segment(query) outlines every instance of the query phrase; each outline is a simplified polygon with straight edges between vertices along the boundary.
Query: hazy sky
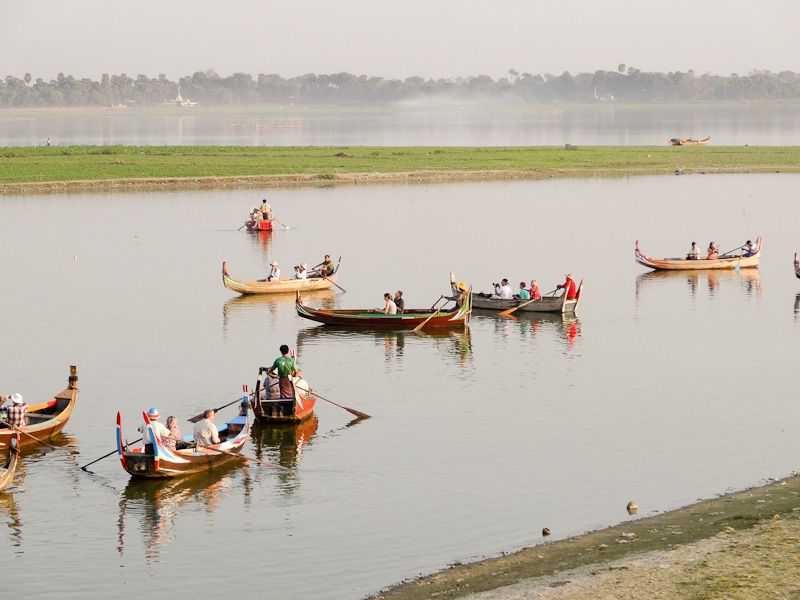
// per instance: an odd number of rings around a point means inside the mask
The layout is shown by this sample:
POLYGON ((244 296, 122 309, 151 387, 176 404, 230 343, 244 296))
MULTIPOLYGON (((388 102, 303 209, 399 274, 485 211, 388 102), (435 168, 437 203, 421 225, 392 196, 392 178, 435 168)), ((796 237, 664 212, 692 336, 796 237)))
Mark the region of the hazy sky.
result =
POLYGON ((101 73, 166 74, 171 78, 210 68, 225 76, 236 71, 294 76, 309 72, 330 73, 343 71, 396 78, 411 76, 448 77, 474 74, 503 75, 512 67, 521 72, 554 73, 614 69, 621 62, 646 70, 687 70, 745 74, 753 69, 800 71, 800 0, 671 0, 663 3, 646 0, 577 0, 558 2, 535 0, 236 0, 137 0, 131 3, 102 0, 0 0, 0 75, 30 73, 48 80, 59 72, 97 79, 101 73))

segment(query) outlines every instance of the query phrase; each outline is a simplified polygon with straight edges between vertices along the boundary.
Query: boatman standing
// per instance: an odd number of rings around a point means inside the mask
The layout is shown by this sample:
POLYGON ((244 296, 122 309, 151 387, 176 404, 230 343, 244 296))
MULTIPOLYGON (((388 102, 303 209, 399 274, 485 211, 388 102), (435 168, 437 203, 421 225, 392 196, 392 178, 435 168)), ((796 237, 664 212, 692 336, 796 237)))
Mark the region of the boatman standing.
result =
POLYGON ((261 214, 263 220, 268 221, 272 219, 272 210, 270 205, 265 198, 264 200, 263 198, 262 203, 260 210, 261 214))
POLYGON ((285 344, 280 346, 281 356, 275 360, 273 364, 267 372, 268 376, 278 377, 280 398, 294 398, 294 392, 291 380, 292 377, 297 375, 298 368, 296 362, 289 354, 289 347, 285 344))
POLYGON ((576 287, 573 279, 573 275, 571 274, 566 274, 566 280, 564 284, 557 285, 556 289, 564 289, 567 296, 567 300, 571 300, 576 298, 576 287))

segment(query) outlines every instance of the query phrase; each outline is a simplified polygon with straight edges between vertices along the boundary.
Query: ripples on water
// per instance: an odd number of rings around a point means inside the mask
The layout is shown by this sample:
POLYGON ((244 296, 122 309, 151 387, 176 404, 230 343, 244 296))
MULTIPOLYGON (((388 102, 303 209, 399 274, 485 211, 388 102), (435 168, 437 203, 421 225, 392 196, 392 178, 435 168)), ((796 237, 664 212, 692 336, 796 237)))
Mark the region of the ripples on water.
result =
POLYGON ((62 389, 69 364, 79 365, 80 400, 56 450, 27 448, 13 489, 0 495, 0 537, 5 537, 5 584, 42 598, 61 598, 64 588, 85 597, 151 592, 153 581, 164 595, 201 594, 233 573, 245 590, 264 589, 281 598, 357 598, 397 580, 461 559, 537 543, 544 525, 558 538, 628 518, 624 505, 634 498, 641 517, 796 469, 794 367, 800 293, 789 262, 800 241, 795 236, 797 175, 752 175, 275 190, 266 192, 282 221, 293 227, 266 237, 234 231, 260 191, 0 198, 0 270, 8 284, 0 298, 4 329, 0 355, 1 392, 20 391, 33 400, 62 389), (83 473, 77 467, 113 449, 115 412, 120 409, 128 438, 149 405, 183 418, 234 399, 276 355, 281 342, 294 347, 311 385, 324 396, 374 416, 364 421, 319 400, 315 419, 296 427, 254 428, 245 453, 285 467, 275 470, 248 463, 190 479, 162 482, 132 482, 112 456, 83 473), (408 306, 429 306, 447 288, 449 270, 481 290, 500 277, 538 281, 549 290, 570 270, 587 282, 577 317, 521 315, 511 320, 476 311, 469 329, 423 333, 328 329, 296 317, 293 298, 235 298, 220 283, 222 260, 238 278, 263 277, 268 261, 315 264, 325 252, 343 257, 339 283, 349 291, 308 294, 310 305, 346 307, 378 306, 385 291, 404 290, 408 306), (761 269, 722 273, 648 274, 632 262, 635 238, 651 256, 680 254, 692 240, 718 239, 727 248, 760 234, 766 240, 761 269), (30 577, 44 564, 49 577, 30 577))

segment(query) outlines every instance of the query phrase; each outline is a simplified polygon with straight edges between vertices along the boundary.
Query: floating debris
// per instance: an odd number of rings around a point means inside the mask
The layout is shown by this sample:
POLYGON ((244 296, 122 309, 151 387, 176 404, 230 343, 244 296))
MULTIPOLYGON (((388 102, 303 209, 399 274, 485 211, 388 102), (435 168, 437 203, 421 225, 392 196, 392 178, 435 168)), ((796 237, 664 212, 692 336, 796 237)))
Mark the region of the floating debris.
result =
POLYGON ((547 536, 551 535, 551 532, 549 528, 546 527, 542 529, 542 536, 546 537, 547 536))
POLYGON ((629 515, 632 515, 637 513, 638 509, 638 505, 635 501, 631 501, 627 504, 626 509, 629 515))

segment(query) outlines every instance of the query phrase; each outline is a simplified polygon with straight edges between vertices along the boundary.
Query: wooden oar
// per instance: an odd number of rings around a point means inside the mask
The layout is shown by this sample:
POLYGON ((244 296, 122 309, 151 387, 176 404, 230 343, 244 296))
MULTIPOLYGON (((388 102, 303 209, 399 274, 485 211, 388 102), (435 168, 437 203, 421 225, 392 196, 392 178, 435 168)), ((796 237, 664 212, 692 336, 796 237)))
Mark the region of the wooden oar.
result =
POLYGON ((285 230, 287 230, 292 229, 288 226, 287 226, 280 221, 274 218, 272 220, 276 222, 282 226, 285 230))
MULTIPOLYGON (((509 316, 521 308, 538 300, 533 299, 525 302, 521 304, 516 305, 516 306, 498 313, 499 316, 505 317, 509 316)), ((550 292, 549 291, 546 295, 554 294, 557 290, 557 289, 550 292)))
MULTIPOLYGON (((242 397, 236 398, 236 400, 214 409, 215 413, 236 403, 242 401, 242 397)), ((188 422, 195 423, 203 419, 205 410, 204 412, 187 419, 188 422)), ((248 394, 249 397, 253 397, 254 394, 250 393, 252 394, 248 394)), ((246 389, 242 391, 246 393, 246 389)))
POLYGON ((719 258, 722 258, 733 252, 737 252, 736 251, 744 248, 744 245, 741 246, 736 248, 719 255, 719 258))
MULTIPOLYGON (((81 470, 87 471, 88 467, 112 455, 117 453, 116 449, 111 452, 95 460, 80 467, 81 470)), ((142 438, 138 438, 129 444, 135 444, 144 439, 142 438)))
POLYGON ((332 284, 338 288, 344 293, 348 292, 334 281, 330 279, 322 273, 318 271, 318 275, 324 279, 331 282, 332 284))
POLYGON ((58 450, 58 447, 55 446, 43 441, 36 437, 15 426, 12 425, 4 420, 0 420, 0 424, 1 423, 14 430, 34 440, 40 444, 47 447, 58 450))
POLYGON ((244 223, 244 224, 240 226, 237 230, 238 231, 239 231, 244 227, 245 227, 247 223, 244 223))
POLYGON ((441 295, 440 296, 431 308, 432 314, 424 321, 412 330, 415 333, 419 332, 432 318, 438 314, 439 310, 435 308, 441 299, 445 298, 445 296, 441 295))
POLYGON ((314 391, 308 390, 307 392, 321 399, 347 411, 354 415, 360 419, 366 419, 372 417, 367 414, 362 412, 339 404, 320 395, 314 391))

